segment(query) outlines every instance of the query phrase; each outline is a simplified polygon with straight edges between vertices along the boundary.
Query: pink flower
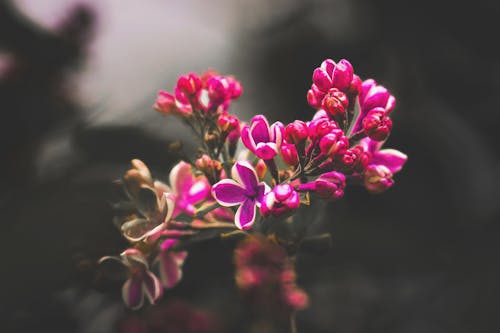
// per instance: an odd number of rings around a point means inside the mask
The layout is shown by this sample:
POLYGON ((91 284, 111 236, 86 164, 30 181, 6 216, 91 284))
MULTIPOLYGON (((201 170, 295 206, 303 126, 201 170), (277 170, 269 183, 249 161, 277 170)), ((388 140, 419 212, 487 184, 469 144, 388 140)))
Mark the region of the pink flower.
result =
POLYGON ((265 195, 262 202, 261 209, 262 216, 266 217, 271 216, 281 216, 288 215, 294 212, 299 207, 300 203, 300 196, 293 188, 290 184, 280 184, 275 186, 272 190, 265 195))
POLYGON ((175 204, 174 217, 183 212, 189 215, 195 215, 195 205, 206 199, 210 198, 210 186, 205 176, 201 176, 195 177, 191 165, 183 161, 181 161, 172 169, 169 176, 170 184, 175 200, 175 204))
POLYGON ((160 252, 157 258, 159 265, 160 279, 163 286, 167 289, 174 287, 182 278, 182 266, 187 255, 187 251, 181 251, 177 252, 173 250, 174 245, 175 245, 180 241, 177 239, 166 239, 160 246, 160 252))
POLYGON ((295 120, 294 122, 289 124, 284 128, 283 135, 286 142, 291 144, 298 145, 304 144, 308 137, 308 128, 305 122, 299 120, 295 120))
POLYGON ((364 183, 366 188, 369 192, 377 194, 385 191, 389 188, 394 184, 394 180, 392 179, 393 173, 384 165, 369 165, 366 169, 364 175, 364 183))
POLYGON ((371 156, 369 163, 364 173, 364 184, 368 191, 372 193, 382 193, 394 184, 393 174, 401 170, 407 159, 407 155, 399 151, 392 149, 380 149, 384 142, 378 142, 369 138, 365 138, 360 141, 360 144, 371 156))
POLYGON ((368 79, 363 82, 359 96, 360 113, 357 118, 353 120, 355 122, 352 133, 358 133, 362 131, 373 139, 375 140, 382 141, 386 139, 392 126, 392 122, 389 118, 389 115, 395 107, 395 97, 391 95, 387 89, 381 85, 377 85, 373 79, 368 79))
POLYGON ((344 59, 340 60, 337 64, 331 59, 326 59, 321 65, 321 67, 317 68, 313 73, 313 81, 320 91, 327 93, 331 88, 336 88, 344 92, 350 85, 353 78, 353 67, 348 61, 344 59))
POLYGON ((323 199, 333 201, 338 199, 344 195, 344 189, 346 185, 345 181, 345 177, 342 173, 333 171, 322 174, 315 181, 307 183, 301 184, 297 187, 301 191, 311 191, 317 193, 319 197, 323 199))
POLYGON ((407 160, 407 155, 397 150, 393 149, 384 149, 380 150, 384 142, 379 142, 369 138, 365 138, 360 141, 360 146, 362 146, 371 156, 369 163, 371 165, 384 165, 390 172, 395 173, 400 171, 407 160))
POLYGON ((163 289, 159 280, 153 273, 149 271, 149 265, 147 260, 139 250, 132 248, 130 248, 121 253, 120 257, 104 257, 100 259, 99 264, 110 261, 120 262, 128 271, 128 278, 125 282, 122 288, 122 295, 125 305, 133 310, 142 307, 145 295, 150 304, 156 304, 163 294, 163 289))
POLYGON ((299 159, 297 150, 294 144, 282 143, 281 148, 281 154, 286 164, 290 166, 295 166, 299 163, 299 159))
POLYGON ((215 184, 212 188, 212 195, 220 205, 227 207, 239 205, 234 221, 236 226, 240 229, 247 230, 251 228, 255 220, 256 214, 256 207, 260 207, 262 201, 264 196, 270 189, 264 182, 260 182, 254 169, 248 161, 237 161, 232 169, 232 179, 224 179, 215 184))
POLYGON ((273 159, 279 152, 282 141, 283 125, 281 122, 276 122, 270 126, 265 116, 261 115, 256 115, 251 121, 250 126, 247 125, 242 128, 241 133, 241 138, 244 145, 252 152, 260 158, 266 160, 273 159))

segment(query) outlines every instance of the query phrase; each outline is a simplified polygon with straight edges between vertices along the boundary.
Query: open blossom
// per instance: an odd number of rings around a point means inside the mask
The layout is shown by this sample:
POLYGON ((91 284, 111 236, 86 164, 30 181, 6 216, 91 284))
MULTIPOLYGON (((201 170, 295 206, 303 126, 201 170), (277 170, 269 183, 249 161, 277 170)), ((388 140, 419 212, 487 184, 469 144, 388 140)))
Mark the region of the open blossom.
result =
POLYGON ((264 217, 273 216, 283 216, 288 215, 292 213, 299 208, 300 202, 300 197, 299 195, 290 184, 278 184, 269 192, 264 196, 261 207, 261 212, 264 217))
POLYGON ((122 232, 125 238, 132 242, 147 241, 155 241, 166 227, 174 211, 174 198, 172 194, 168 193, 168 188, 163 184, 152 179, 149 169, 142 161, 135 159, 132 163, 133 168, 127 171, 123 178, 123 183, 126 193, 137 212, 136 214, 126 215, 120 223, 122 232))
POLYGON ((204 200, 210 198, 210 186, 205 176, 201 176, 195 177, 191 165, 183 161, 181 161, 172 169, 169 176, 170 184, 172 189, 171 191, 175 199, 175 205, 174 216, 176 216, 180 213, 183 212, 189 215, 195 215, 195 204, 199 203, 204 200))
POLYGON ((104 257, 98 262, 102 264, 107 261, 116 261, 121 263, 128 271, 128 278, 125 282, 122 288, 122 297, 127 307, 134 309, 142 307, 145 297, 152 304, 156 304, 163 294, 163 288, 161 285, 160 281, 149 269, 149 265, 147 260, 139 250, 132 248, 130 248, 121 253, 120 257, 104 257))
POLYGON ((250 124, 243 127, 241 131, 241 138, 244 145, 252 152, 260 158, 264 160, 269 160, 274 158, 279 152, 282 141, 283 125, 281 122, 276 122, 270 126, 265 116, 261 115, 257 115, 252 119, 250 124))
POLYGON ((401 170, 407 159, 407 155, 394 149, 380 149, 384 143, 365 138, 360 141, 360 145, 369 153, 371 157, 364 173, 364 184, 368 191, 372 193, 382 193, 394 184, 393 174, 401 170))
POLYGON ((263 182, 259 182, 256 172, 250 163, 246 161, 237 161, 232 169, 232 179, 224 179, 215 184, 212 188, 212 194, 219 204, 227 207, 240 205, 235 215, 235 224, 239 229, 246 230, 250 229, 255 221, 256 213, 256 207, 260 207, 262 201, 265 194, 270 190, 267 184, 263 182))

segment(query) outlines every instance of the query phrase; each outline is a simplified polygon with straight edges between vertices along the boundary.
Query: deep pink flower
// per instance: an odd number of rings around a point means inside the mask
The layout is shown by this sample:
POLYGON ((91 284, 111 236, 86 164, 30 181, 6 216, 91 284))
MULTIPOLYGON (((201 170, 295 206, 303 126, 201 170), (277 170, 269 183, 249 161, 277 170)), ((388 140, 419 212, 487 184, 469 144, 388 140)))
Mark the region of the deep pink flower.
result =
POLYGON ((202 87, 202 80, 199 78, 197 74, 193 73, 189 73, 188 75, 180 76, 177 82, 177 87, 184 93, 188 95, 195 95, 202 87))
POLYGON ((319 144, 322 155, 327 157, 333 159, 340 154, 341 154, 349 147, 349 143, 342 130, 338 129, 335 129, 330 132, 322 137, 319 144))
POLYGON ((349 103, 347 96, 345 93, 336 88, 331 88, 328 92, 324 97, 321 105, 324 110, 335 120, 340 121, 344 119, 349 103))
POLYGON ((109 261, 120 262, 128 271, 128 278, 125 282, 122 288, 122 295, 125 305, 130 308, 135 309, 142 307, 145 295, 150 304, 156 304, 163 294, 163 289, 159 280, 149 269, 149 265, 147 260, 139 250, 132 248, 130 248, 121 253, 120 257, 104 257, 99 260, 99 264, 109 261))
POLYGON ((286 164, 290 166, 295 166, 299 163, 299 159, 297 150, 294 144, 289 144, 284 142, 281 146, 281 154, 286 164))
POLYGON ((345 181, 345 177, 341 172, 332 171, 323 174, 313 181, 308 183, 301 184, 297 187, 301 191, 311 191, 317 193, 319 197, 331 201, 336 200, 343 196, 344 192, 344 189, 346 185, 345 181))
POLYGON ((260 158, 266 160, 273 159, 279 152, 282 141, 283 125, 281 122, 276 122, 270 126, 265 116, 261 115, 253 117, 249 126, 247 125, 242 128, 241 133, 241 138, 244 145, 252 152, 260 158))
POLYGON ((290 184, 278 184, 269 192, 265 195, 262 202, 261 209, 262 216, 266 217, 271 216, 282 216, 290 214, 294 212, 299 207, 300 203, 300 197, 299 195, 290 184))
POLYGON ((195 205, 206 199, 210 198, 210 186, 205 176, 199 176, 195 177, 191 165, 181 160, 171 171, 169 177, 172 193, 175 197, 175 205, 174 216, 177 216, 180 212, 184 212, 190 215, 195 215, 195 205))
POLYGON ((294 122, 287 125, 284 129, 283 135, 286 142, 292 144, 299 145, 305 143, 308 137, 308 127, 306 123, 300 120, 295 120, 294 122))
POLYGON ((319 116, 314 118, 310 121, 308 125, 309 133, 311 140, 315 140, 320 139, 327 134, 334 130, 338 129, 338 125, 333 121, 329 119, 325 112, 323 117, 323 113, 319 113, 324 110, 320 110, 317 114, 319 116))
POLYGON ((378 139, 379 137, 383 137, 382 141, 387 137, 388 133, 387 129, 390 130, 392 123, 388 117, 394 108, 396 100, 385 87, 379 85, 372 79, 368 79, 363 82, 359 96, 360 113, 357 118, 353 120, 355 124, 353 128, 353 133, 357 133, 363 130, 368 135, 374 139, 378 139), (380 129, 378 134, 374 134, 377 130, 377 125, 384 128, 380 129), (365 121, 365 119, 369 114, 372 119, 365 121), (387 131, 387 135, 381 135, 386 131, 387 131))
POLYGON ((384 165, 369 165, 366 169, 364 175, 364 183, 366 188, 369 192, 377 194, 385 191, 389 188, 394 184, 394 180, 392 179, 393 173, 384 165))
POLYGON ((386 140, 388 136, 392 127, 392 120, 388 116, 386 111, 383 108, 377 107, 370 110, 366 115, 362 121, 362 126, 364 133, 372 139, 377 141, 381 141, 386 140))
POLYGON ((360 141, 360 144, 371 156, 369 163, 371 165, 382 165, 389 169, 393 173, 399 172, 407 160, 407 155, 397 150, 393 149, 380 149, 384 142, 378 142, 369 138, 365 138, 360 141))
POLYGON ((215 184, 212 188, 212 194, 219 204, 227 207, 239 205, 234 221, 236 226, 240 229, 247 230, 251 228, 255 220, 256 214, 256 207, 260 207, 263 197, 270 189, 264 182, 260 182, 254 169, 248 161, 237 161, 232 169, 232 179, 224 179, 215 184))
POLYGON ((159 265, 160 279, 163 286, 167 289, 174 287, 182 278, 182 266, 187 255, 187 251, 179 251, 179 252, 172 250, 173 246, 179 242, 179 239, 170 239, 165 240, 160 246, 160 252, 157 258, 159 265))
POLYGON ((164 91, 160 91, 153 107, 157 111, 163 114, 168 115, 177 115, 182 117, 186 117, 192 114, 192 108, 185 96, 181 92, 176 96, 164 91), (180 100, 176 97, 181 96, 180 100))
POLYGON ((323 92, 327 93, 331 88, 336 88, 343 91, 350 87, 351 82, 353 78, 353 67, 348 61, 344 59, 340 60, 337 64, 331 59, 326 59, 321 65, 321 67, 317 68, 313 73, 313 81, 317 88, 323 92))

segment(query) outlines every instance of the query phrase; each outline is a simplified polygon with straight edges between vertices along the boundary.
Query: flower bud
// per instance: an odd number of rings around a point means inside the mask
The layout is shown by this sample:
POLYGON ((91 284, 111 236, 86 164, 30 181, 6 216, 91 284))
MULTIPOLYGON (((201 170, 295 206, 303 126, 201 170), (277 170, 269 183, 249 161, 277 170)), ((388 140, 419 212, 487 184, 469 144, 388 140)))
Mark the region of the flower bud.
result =
POLYGON ((269 192, 265 195, 261 204, 261 210, 262 216, 266 217, 271 216, 281 216, 288 215, 294 212, 299 207, 300 203, 300 196, 293 188, 290 184, 279 184, 274 187, 273 190, 269 192))
POLYGON ((188 95, 194 95, 202 86, 202 82, 200 78, 194 73, 190 73, 187 75, 179 77, 177 84, 178 89, 184 93, 188 95))
POLYGON ((332 87, 338 88, 340 90, 344 91, 349 87, 351 82, 353 78, 353 68, 349 61, 342 59, 336 64, 332 74, 332 87))
POLYGON ((153 106, 154 109, 159 112, 166 115, 171 114, 177 111, 176 108, 176 102, 175 97, 171 94, 167 92, 163 91, 160 91, 154 105, 153 106))
POLYGON ((283 159, 287 165, 291 166, 295 166, 299 163, 299 159, 298 154, 296 148, 294 144, 282 143, 281 148, 281 152, 283 159))
POLYGON ((364 171, 369 162, 371 157, 370 153, 365 151, 363 147, 358 145, 346 150, 344 154, 339 158, 338 163, 338 169, 344 173, 349 174, 356 172, 360 173, 364 171))
POLYGON ((320 146, 321 154, 330 158, 334 158, 337 155, 342 153, 349 147, 349 143, 343 132, 339 129, 335 129, 321 138, 319 146, 320 146))
POLYGON ((336 88, 331 88, 328 92, 323 99, 322 104, 322 108, 330 115, 335 119, 341 120, 345 117, 345 113, 349 103, 348 99, 345 93, 336 88))
POLYGON ((299 190, 304 191, 312 191, 316 193, 320 198, 331 201, 336 200, 343 196, 343 192, 346 185, 345 181, 345 177, 341 172, 332 171, 323 174, 319 177, 315 181, 299 185, 299 190))
POLYGON ((382 165, 369 165, 366 169, 364 175, 364 183, 366 188, 369 192, 377 194, 385 191, 389 188, 394 184, 394 180, 392 178, 393 174, 386 166, 382 165))
POLYGON ((321 68, 316 68, 313 73, 313 77, 312 78, 313 82, 317 87, 320 91, 327 92, 332 86, 332 82, 331 78, 325 70, 321 68))
POLYGON ((212 160, 208 155, 204 154, 194 162, 198 169, 204 173, 210 183, 213 184, 219 180, 222 169, 222 165, 220 161, 216 160, 212 160))
POLYGON ((320 107, 324 96, 325 96, 325 92, 319 90, 319 88, 314 84, 312 84, 311 89, 308 91, 307 96, 308 103, 313 107, 318 108, 320 107))
POLYGON ((287 143, 291 143, 296 145, 303 144, 307 140, 308 136, 308 126, 304 121, 296 120, 292 123, 287 125, 284 129, 284 137, 287 143))
POLYGON ((347 94, 352 95, 358 95, 361 91, 362 82, 359 76, 354 74, 353 77, 353 78, 348 89, 347 90, 347 94))
POLYGON ((313 119, 313 120, 309 122, 308 127, 309 136, 313 141, 321 138, 327 134, 338 128, 337 124, 333 121, 332 121, 327 117, 320 117, 322 118, 313 119))
POLYGON ((255 170, 259 179, 262 180, 263 180, 267 171, 267 166, 265 162, 261 159, 259 159, 255 167, 255 170))
POLYGON ((223 133, 227 133, 231 132, 236 129, 239 128, 239 119, 234 115, 232 115, 226 112, 224 112, 219 116, 218 120, 218 124, 223 133))
POLYGON ((369 111, 363 120, 362 123, 364 133, 372 139, 377 141, 381 141, 385 140, 388 136, 392 127, 392 121, 387 115, 386 111, 382 107, 378 107, 369 111))

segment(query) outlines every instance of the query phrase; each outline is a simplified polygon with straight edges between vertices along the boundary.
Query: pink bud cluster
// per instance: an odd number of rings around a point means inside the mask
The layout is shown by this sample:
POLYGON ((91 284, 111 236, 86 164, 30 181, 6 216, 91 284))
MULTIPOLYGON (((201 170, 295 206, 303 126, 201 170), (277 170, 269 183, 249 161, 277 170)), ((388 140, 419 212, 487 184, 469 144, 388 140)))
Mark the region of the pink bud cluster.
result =
POLYGON ((231 76, 223 76, 213 71, 208 71, 199 76, 193 72, 179 77, 173 94, 165 91, 160 91, 157 99, 154 105, 154 109, 163 114, 174 114, 185 117, 189 116, 194 112, 198 112, 212 114, 219 114, 228 109, 232 100, 237 99, 242 93, 242 88, 240 83, 231 76))

